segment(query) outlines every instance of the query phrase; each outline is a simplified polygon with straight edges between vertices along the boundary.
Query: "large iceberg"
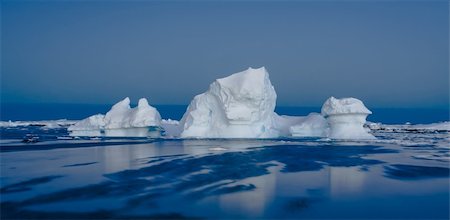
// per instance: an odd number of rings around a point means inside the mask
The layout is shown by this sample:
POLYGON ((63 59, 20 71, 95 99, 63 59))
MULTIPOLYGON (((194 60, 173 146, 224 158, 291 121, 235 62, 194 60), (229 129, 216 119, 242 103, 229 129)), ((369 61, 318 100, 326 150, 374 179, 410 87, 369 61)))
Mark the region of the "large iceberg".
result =
POLYGON ((338 99, 331 96, 323 105, 321 110, 321 114, 325 117, 328 123, 329 127, 329 132, 328 137, 334 139, 374 139, 376 138, 372 135, 363 127, 366 121, 367 116, 372 113, 371 111, 366 108, 362 101, 354 98, 346 98, 338 99))
POLYGON ((274 119, 275 115, 274 111, 277 97, 274 88, 270 82, 269 75, 265 68, 262 67, 257 69, 250 68, 244 71, 214 81, 206 92, 196 96, 190 104, 180 123, 182 128, 181 137, 210 138, 263 138, 278 137, 278 133, 274 127, 274 119))
POLYGON ((178 125, 178 129, 170 129, 179 133, 170 135, 185 138, 275 138, 284 136, 307 137, 328 137, 334 139, 373 139, 374 137, 363 128, 367 115, 371 113, 360 100, 352 98, 337 99, 332 97, 324 103, 321 114, 312 113, 305 117, 277 115, 274 111, 276 102, 276 93, 270 81, 268 72, 262 67, 257 69, 250 68, 244 71, 233 74, 227 77, 215 80, 209 87, 207 91, 194 97, 178 125))
POLYGON ((158 111, 154 107, 150 106, 145 98, 140 99, 137 107, 133 108, 130 107, 130 99, 127 97, 113 106, 110 111, 106 113, 106 115, 99 114, 91 116, 76 123, 68 128, 71 136, 97 136, 120 137, 141 137, 154 136, 158 134, 161 123, 161 117, 158 111))
POLYGON ((375 139, 363 126, 366 121, 366 117, 371 113, 360 100, 353 98, 338 99, 331 97, 323 104, 321 113, 312 113, 306 116, 293 116, 279 115, 274 112, 275 108, 277 95, 265 67, 255 69, 251 68, 214 81, 209 87, 207 91, 194 97, 180 121, 170 120, 162 120, 157 110, 149 105, 146 99, 140 99, 137 108, 131 108, 129 97, 114 105, 106 115, 94 115, 78 122, 68 128, 72 136, 148 137, 153 136, 157 133, 169 138, 258 138, 299 137, 327 137, 333 139, 375 139))

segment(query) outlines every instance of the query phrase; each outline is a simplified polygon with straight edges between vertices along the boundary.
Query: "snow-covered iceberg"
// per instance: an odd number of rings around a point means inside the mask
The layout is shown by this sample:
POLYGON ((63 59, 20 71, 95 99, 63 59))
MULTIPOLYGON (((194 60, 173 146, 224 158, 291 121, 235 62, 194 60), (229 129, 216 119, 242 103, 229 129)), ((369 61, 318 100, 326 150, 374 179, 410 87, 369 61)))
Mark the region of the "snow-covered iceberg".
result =
POLYGON ((133 108, 130 107, 130 99, 127 97, 113 106, 110 111, 106 113, 106 115, 99 114, 91 116, 76 123, 68 128, 68 130, 72 136, 97 136, 120 137, 141 137, 154 136, 159 134, 159 128, 161 124, 161 117, 158 111, 154 107, 150 106, 145 98, 140 99, 137 107, 133 108))
POLYGON ((374 139, 376 138, 372 135, 363 127, 366 121, 367 116, 372 113, 371 111, 366 108, 362 101, 354 98, 346 98, 338 99, 331 96, 323 105, 321 110, 321 114, 325 117, 328 123, 329 127, 329 132, 328 137, 334 139, 374 139))
POLYGON ((75 136, 132 136, 136 137, 148 136, 154 133, 154 130, 163 131, 161 135, 172 138, 267 138, 290 137, 327 137, 333 139, 375 139, 363 126, 366 121, 366 117, 371 113, 360 100, 353 98, 337 99, 331 96, 322 106, 321 113, 312 113, 306 116, 293 116, 279 115, 274 112, 277 96, 266 69, 262 67, 256 69, 250 68, 223 78, 216 79, 209 87, 207 91, 194 97, 180 121, 170 120, 162 120, 157 110, 149 105, 146 99, 140 99, 137 108, 130 108, 130 99, 126 98, 114 105, 106 115, 95 115, 80 121, 67 129, 75 136))
POLYGON ((227 77, 215 80, 206 92, 194 97, 180 123, 182 130, 181 137, 212 138, 263 138, 276 137, 280 134, 274 129, 274 119, 275 115, 274 111, 277 97, 274 88, 270 82, 269 75, 265 68, 263 67, 256 69, 250 68, 244 71, 233 74, 227 77))
POLYGON ((64 128, 70 125, 68 130, 72 136, 151 137, 160 136, 168 138, 269 138, 292 137, 323 137, 346 140, 376 139, 369 131, 379 136, 379 131, 388 132, 445 133, 450 132, 450 122, 446 122, 424 125, 386 125, 378 123, 366 123, 367 116, 372 113, 360 100, 353 98, 347 98, 337 99, 331 96, 323 105, 320 113, 311 113, 306 116, 295 116, 279 115, 274 112, 277 96, 266 69, 263 67, 255 69, 251 68, 214 81, 209 87, 207 91, 194 97, 180 121, 168 119, 162 120, 160 114, 154 107, 150 106, 145 98, 140 99, 136 108, 130 108, 130 99, 126 98, 114 105, 105 115, 101 114, 94 115, 79 121, 58 120, 54 121, 0 121, 0 128, 8 128, 24 126, 37 126, 47 129, 64 128))
POLYGON ((284 136, 307 137, 328 137, 334 139, 372 139, 375 138, 363 128, 367 115, 371 113, 360 100, 352 98, 337 99, 332 97, 326 101, 322 108, 322 114, 312 113, 305 117, 277 115, 274 111, 277 95, 270 81, 268 72, 262 67, 257 69, 250 68, 244 71, 233 74, 227 77, 215 80, 209 87, 207 91, 197 96, 192 100, 179 124, 179 133, 182 138, 275 138, 284 136))

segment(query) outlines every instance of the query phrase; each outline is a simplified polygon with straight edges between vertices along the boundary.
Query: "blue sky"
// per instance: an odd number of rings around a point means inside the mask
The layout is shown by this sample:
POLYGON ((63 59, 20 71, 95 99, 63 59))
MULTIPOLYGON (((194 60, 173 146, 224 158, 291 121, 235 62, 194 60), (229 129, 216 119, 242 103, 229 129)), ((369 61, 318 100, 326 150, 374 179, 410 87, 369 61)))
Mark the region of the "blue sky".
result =
POLYGON ((148 97, 150 104, 188 104, 193 96, 206 90, 213 80, 247 68, 264 66, 268 69, 273 84, 278 94, 278 105, 304 106, 319 106, 330 96, 359 98, 372 107, 449 107, 449 4, 447 0, 407 1, 244 1, 223 2, 219 1, 21 1, 3 0, 1 8, 1 103, 113 103, 126 96, 136 100, 140 97, 148 97))

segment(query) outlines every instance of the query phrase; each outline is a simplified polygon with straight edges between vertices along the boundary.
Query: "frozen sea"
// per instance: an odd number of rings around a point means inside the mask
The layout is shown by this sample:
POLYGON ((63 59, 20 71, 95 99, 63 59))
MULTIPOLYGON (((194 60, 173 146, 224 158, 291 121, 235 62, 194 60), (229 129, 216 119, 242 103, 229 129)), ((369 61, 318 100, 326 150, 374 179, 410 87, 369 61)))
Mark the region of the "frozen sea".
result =
MULTIPOLYGON (((374 114, 367 119, 380 124, 370 124, 371 132, 379 139, 375 141, 343 142, 317 138, 241 139, 230 140, 214 139, 86 138, 69 138, 66 128, 72 121, 100 112, 106 112, 110 106, 64 105, 37 105, 32 108, 15 105, 2 105, 1 121, 20 120, 26 122, 11 124, 3 123, 0 129, 1 184, 0 189, 1 219, 146 219, 215 218, 236 219, 240 218, 289 219, 337 218, 378 219, 394 218, 401 219, 449 219, 450 193, 450 127, 436 129, 432 126, 412 126, 405 123, 426 124, 449 121, 448 110, 430 109, 372 109, 374 114), (37 143, 25 143, 21 141, 28 135, 39 138, 37 143), (65 118, 70 120, 52 121, 42 120, 65 118)), ((187 106, 157 106, 164 118, 179 119, 187 106)), ((307 108, 281 107, 276 110, 279 114, 304 115, 321 108, 307 108)))

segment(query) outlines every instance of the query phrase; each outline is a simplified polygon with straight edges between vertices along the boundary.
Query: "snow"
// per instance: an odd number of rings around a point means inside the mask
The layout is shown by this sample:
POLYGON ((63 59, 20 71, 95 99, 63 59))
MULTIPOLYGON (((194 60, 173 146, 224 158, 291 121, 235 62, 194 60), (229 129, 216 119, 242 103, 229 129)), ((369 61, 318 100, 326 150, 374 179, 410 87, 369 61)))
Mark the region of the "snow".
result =
MULTIPOLYGON (((427 124, 386 124, 371 122, 367 122, 364 126, 377 136, 378 140, 374 143, 382 143, 397 144, 407 146, 428 146, 432 144, 448 151, 450 138, 448 136, 450 129, 450 121, 427 124)), ((312 113, 306 117, 300 116, 279 116, 275 121, 275 128, 280 130, 280 137, 287 138, 294 137, 327 137, 329 130, 328 122, 317 113, 312 113), (321 128, 319 124, 323 125, 321 128)), ((23 129, 29 126, 41 129, 56 129, 63 128, 81 121, 61 119, 62 120, 28 121, 0 121, 0 128, 8 129, 13 128, 23 129)), ((163 138, 179 138, 181 133, 178 120, 164 119, 161 122, 161 127, 164 131, 163 138)), ((104 130, 76 130, 72 127, 71 136, 89 136, 94 137, 105 136, 104 130)), ((156 137, 157 132, 149 132, 147 128, 142 130, 149 133, 144 135, 156 137)), ((66 136, 62 136, 57 139, 73 139, 66 136)), ((132 129, 129 131, 134 133, 139 132, 132 129)), ((127 133, 126 129, 121 133, 127 133)), ((319 139, 322 140, 332 140, 330 139, 319 139)), ((440 157, 449 157, 440 155, 440 157)), ((419 156, 425 159, 425 156, 419 156)), ((432 156, 426 155, 427 158, 432 156)))
POLYGON ((374 139, 376 138, 372 135, 363 127, 366 121, 367 116, 372 113, 371 111, 366 108, 362 101, 354 98, 345 98, 339 99, 331 97, 327 100, 326 100, 322 107, 321 113, 326 119, 328 123, 329 127, 329 131, 328 138, 335 139, 343 139, 347 140, 360 139, 374 139))
POLYGON ((279 115, 274 112, 277 96, 266 69, 262 67, 255 69, 251 68, 214 81, 205 92, 194 97, 180 121, 169 119, 162 119, 156 108, 150 106, 146 98, 140 99, 136 108, 131 108, 128 97, 115 104, 105 115, 101 114, 94 115, 79 121, 58 120, 52 121, 34 121, 0 122, 0 127, 38 126, 44 129, 53 129, 67 126, 71 136, 82 136, 133 137, 158 137, 162 135, 167 138, 268 138, 291 137, 321 137, 333 140, 370 140, 375 138, 370 132, 378 131, 409 132, 450 132, 450 122, 416 125, 407 124, 403 125, 386 125, 378 123, 366 122, 367 116, 372 113, 361 100, 354 98, 339 98, 331 97, 324 102, 320 113, 311 113, 306 116, 295 116, 279 115))
POLYGON ((100 114, 98 114, 89 117, 78 122, 68 128, 68 132, 69 131, 71 136, 101 136, 102 134, 102 129, 104 129, 105 125, 104 119, 104 115, 100 114))
POLYGON ((429 124, 425 124, 409 125, 409 127, 410 127, 421 130, 425 130, 442 131, 450 131, 450 122, 446 121, 448 122, 435 123, 429 124))
POLYGON ((104 115, 100 114, 98 114, 89 117, 78 122, 68 128, 69 131, 73 131, 92 130, 100 130, 104 128, 105 126, 104 115))
POLYGON ((350 114, 345 114, 331 115, 326 118, 329 125, 330 129, 328 137, 332 139, 343 139, 347 140, 364 139, 375 139, 375 137, 367 130, 363 127, 366 120, 367 115, 361 114, 356 114, 352 113, 350 114))
POLYGON ((321 115, 318 113, 310 113, 309 115, 305 117, 303 121, 300 123, 290 127, 290 132, 293 137, 327 137, 327 136, 329 132, 329 128, 327 120, 321 115))
POLYGON ((278 133, 280 137, 287 137, 291 136, 291 133, 290 128, 295 125, 302 123, 305 119, 307 117, 303 116, 295 116, 279 115, 275 114, 274 117, 274 127, 278 133))
POLYGON ((156 137, 159 132, 158 128, 161 124, 161 117, 158 111, 154 107, 150 106, 145 98, 140 99, 137 107, 133 108, 130 107, 130 100, 128 97, 114 105, 105 115, 99 114, 91 116, 76 123, 68 128, 71 136, 96 136, 119 137, 149 137, 147 136, 156 137))
POLYGON ((374 139, 373 135, 369 134, 363 126, 366 121, 367 114, 372 114, 359 99, 352 98, 337 99, 331 96, 323 105, 321 115, 314 113, 305 117, 291 116, 279 116, 274 112, 277 95, 270 81, 266 68, 262 67, 257 69, 250 68, 244 71, 214 81, 206 92, 196 96, 191 102, 179 125, 180 137, 185 138, 275 138, 283 136, 310 137, 327 137, 333 139, 374 139))
POLYGON ((114 105, 109 112, 105 115, 104 119, 105 123, 105 128, 108 129, 133 128, 139 127, 160 126, 161 117, 158 111, 154 107, 150 106, 145 98, 141 98, 138 103, 138 106, 134 108, 130 108, 130 100, 128 97, 114 105))
POLYGON ((330 97, 330 98, 326 100, 322 107, 321 111, 322 115, 326 116, 330 115, 343 114, 355 113, 364 114, 369 115, 367 114, 372 114, 372 112, 366 108, 362 101, 359 100, 355 98, 346 98, 338 99, 334 97, 330 97))
POLYGON ((244 71, 214 81, 206 92, 194 97, 187 110, 180 122, 182 130, 181 137, 186 138, 261 138, 278 137, 278 132, 273 128, 275 115, 274 111, 276 100, 276 94, 274 88, 270 82, 269 75, 265 68, 262 67, 257 69, 250 68, 244 71))

